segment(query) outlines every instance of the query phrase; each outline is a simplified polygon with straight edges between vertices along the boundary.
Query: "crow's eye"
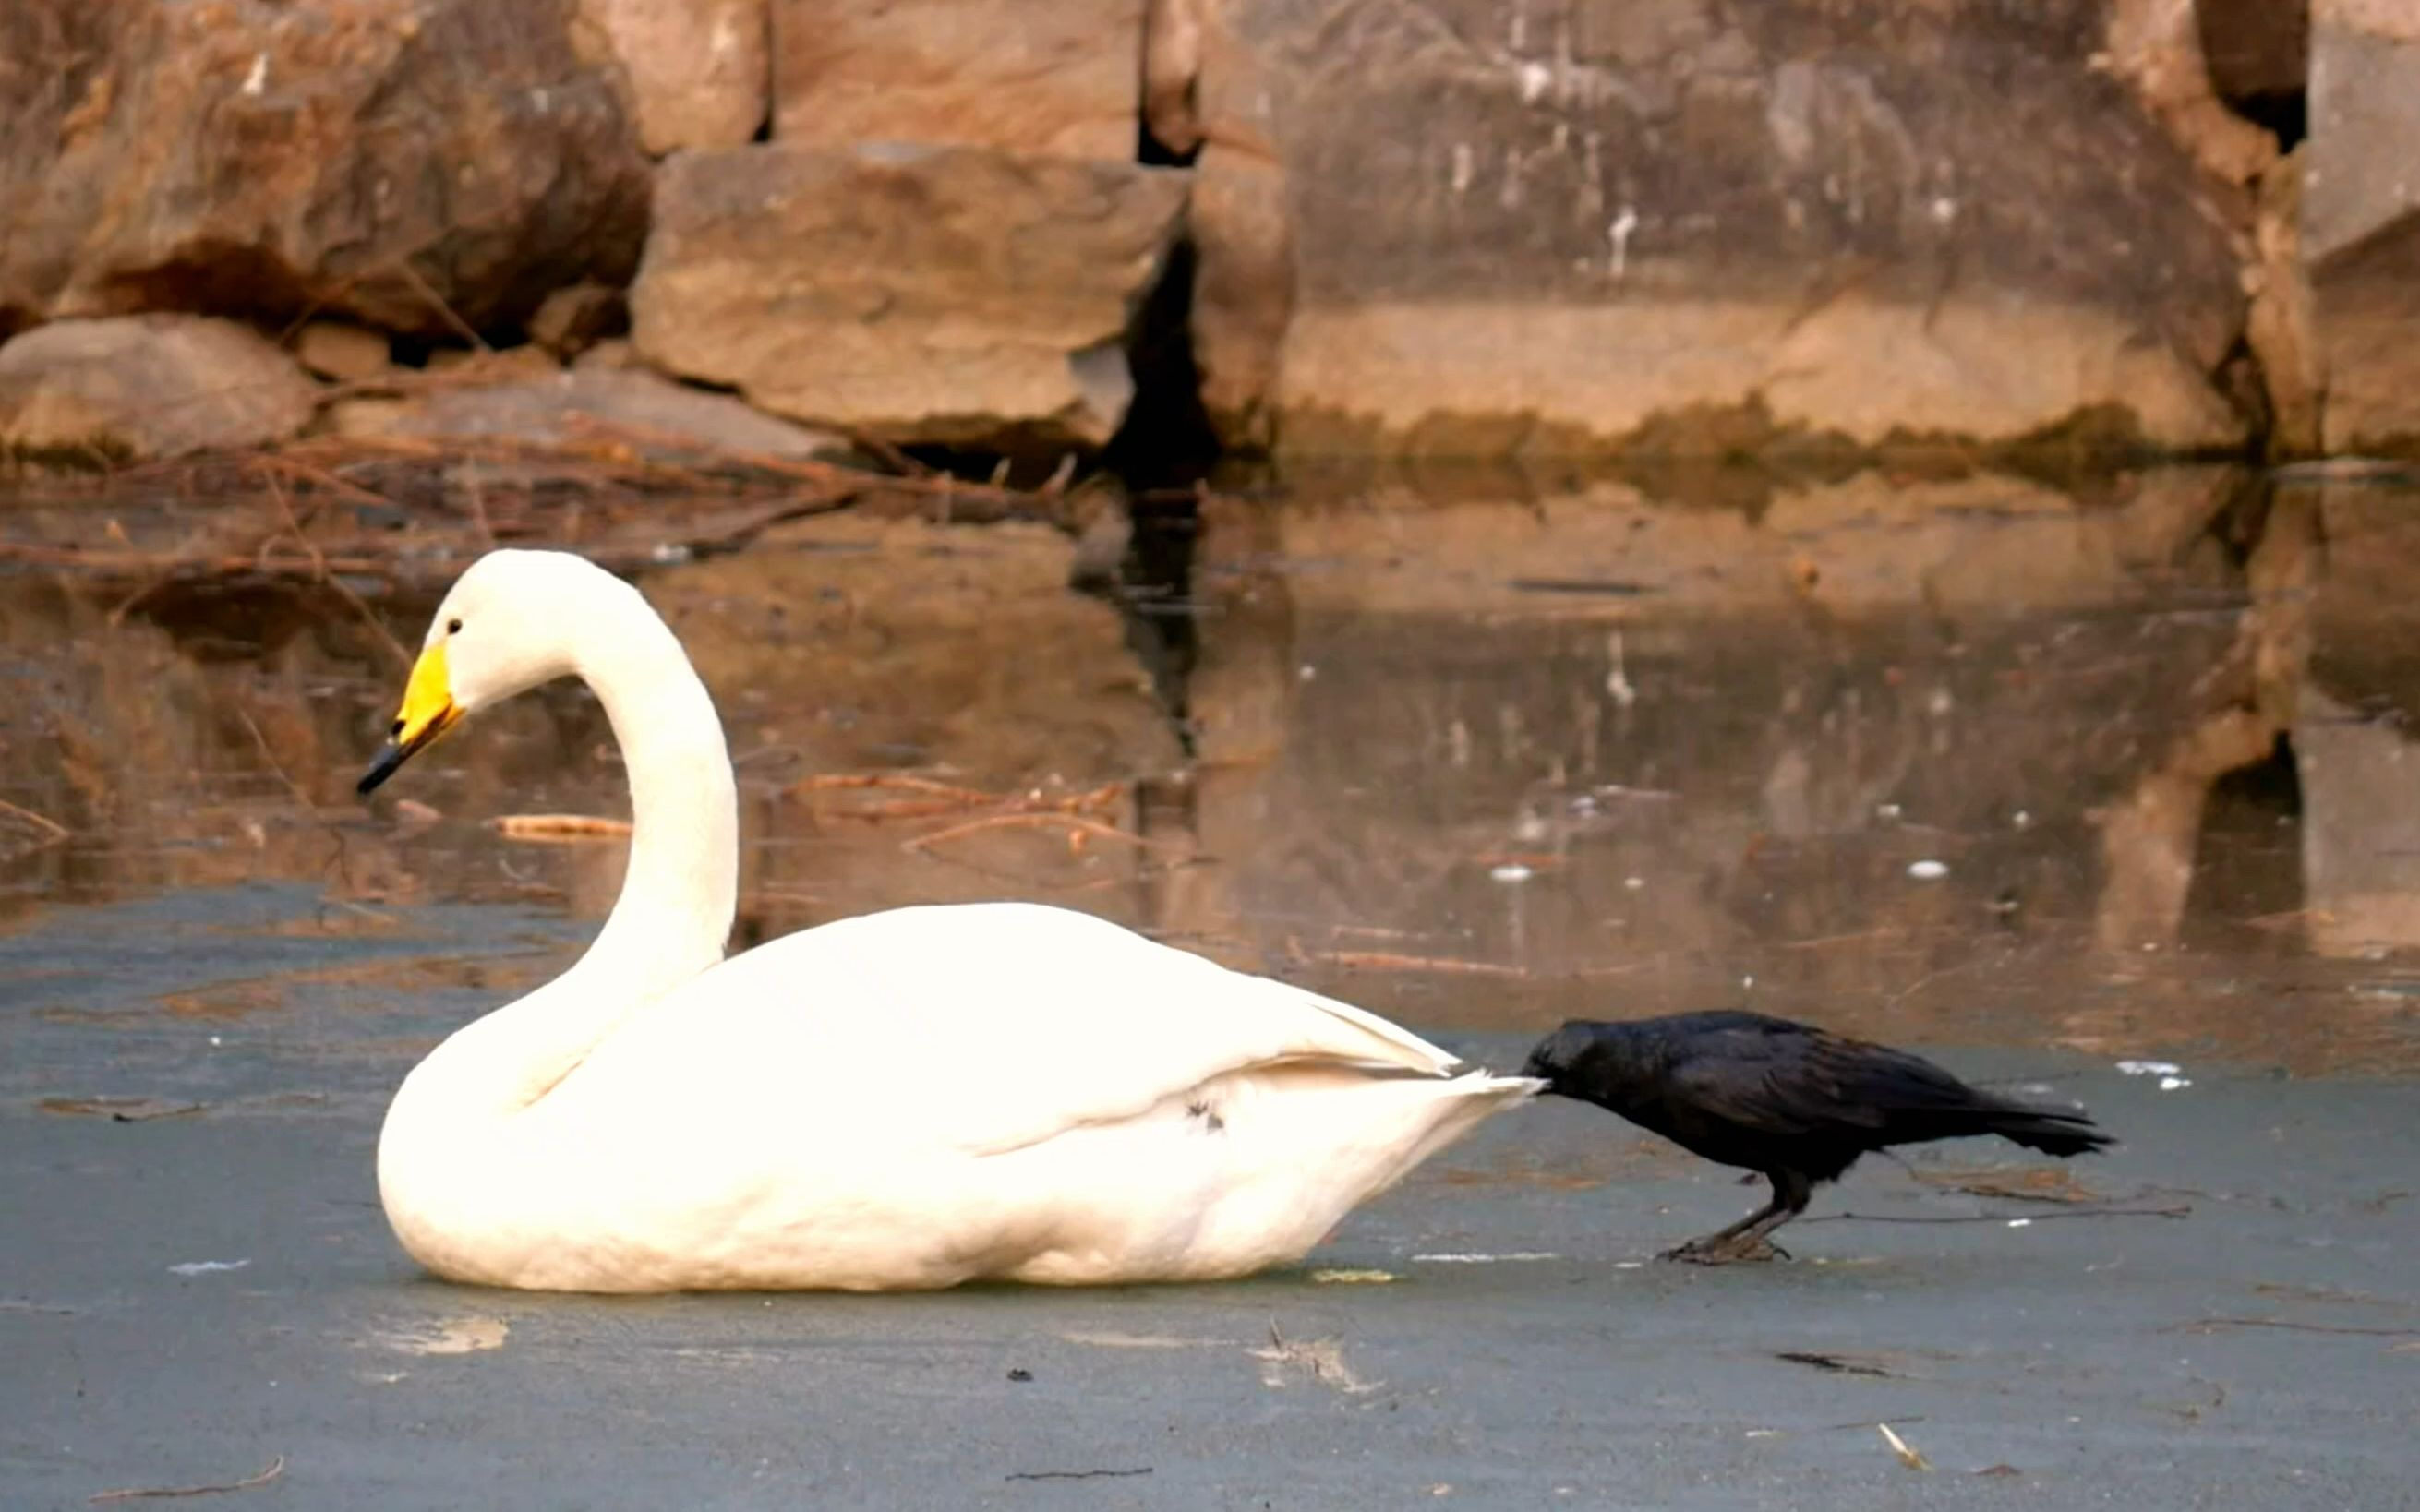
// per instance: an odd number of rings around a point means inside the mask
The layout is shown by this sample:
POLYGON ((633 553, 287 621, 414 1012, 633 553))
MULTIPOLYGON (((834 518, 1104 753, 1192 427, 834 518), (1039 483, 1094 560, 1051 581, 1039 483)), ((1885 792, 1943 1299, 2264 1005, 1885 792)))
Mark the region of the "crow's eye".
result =
POLYGON ((458 618, 449 619, 446 627, 447 633, 451 635, 459 633, 463 627, 463 622, 458 618))

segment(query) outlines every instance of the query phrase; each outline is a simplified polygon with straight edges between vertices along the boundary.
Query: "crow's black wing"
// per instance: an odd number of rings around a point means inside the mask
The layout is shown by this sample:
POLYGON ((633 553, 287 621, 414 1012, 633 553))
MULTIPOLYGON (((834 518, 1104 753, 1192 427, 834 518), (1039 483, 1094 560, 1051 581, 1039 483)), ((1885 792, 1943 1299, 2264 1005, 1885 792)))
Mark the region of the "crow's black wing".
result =
POLYGON ((1734 1023, 1692 1033, 1671 1071, 1672 1097, 1745 1126, 1777 1135, 1885 1133, 1915 1120, 2006 1107, 1921 1057, 1879 1045, 1837 1037, 1809 1026, 1742 1013, 1734 1023))
POLYGON ((1667 1100, 1675 1117, 1719 1121, 1763 1135, 1784 1137, 1882 1129, 1887 1120, 1886 1105, 1877 1105, 1871 1095, 1872 1077, 1835 1053, 1839 1041, 1808 1026, 1741 1013, 1733 1023, 1699 1028, 1679 1045, 1668 1076, 1667 1100))

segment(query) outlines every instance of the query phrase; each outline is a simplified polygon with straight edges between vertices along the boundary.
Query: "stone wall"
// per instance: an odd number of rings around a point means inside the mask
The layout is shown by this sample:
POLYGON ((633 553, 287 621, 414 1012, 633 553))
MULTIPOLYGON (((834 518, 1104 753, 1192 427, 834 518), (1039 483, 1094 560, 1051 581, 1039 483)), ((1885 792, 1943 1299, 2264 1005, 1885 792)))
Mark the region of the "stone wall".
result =
POLYGON ((0 455, 24 461, 260 444, 301 428, 416 423, 380 385, 453 349, 527 345, 526 360, 464 370, 527 384, 570 361, 639 365, 822 431, 981 455, 1100 455, 1130 416, 1200 415, 1230 451, 1481 455, 1948 450, 1972 458, 2051 444, 2172 454, 2420 448, 2420 384, 2406 379, 2420 226, 2420 14, 2398 0, 2313 0, 2310 14, 2224 0, 660 0, 24 1, 0 8, 0 455), (168 317, 245 322, 274 350, 213 376, 207 356, 237 346, 168 317), (146 333, 176 330, 178 360, 142 373, 146 333), (137 317, 151 324, 36 338, 42 327, 137 317))

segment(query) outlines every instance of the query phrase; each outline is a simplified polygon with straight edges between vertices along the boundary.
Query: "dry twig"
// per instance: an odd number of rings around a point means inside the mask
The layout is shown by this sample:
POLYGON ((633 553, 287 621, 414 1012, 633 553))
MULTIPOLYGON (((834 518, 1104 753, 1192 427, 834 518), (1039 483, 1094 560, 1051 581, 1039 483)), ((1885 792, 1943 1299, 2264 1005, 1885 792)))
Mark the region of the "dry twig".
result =
POLYGON ((1027 811, 994 815, 972 820, 903 841, 902 849, 920 852, 939 842, 986 830, 1015 827, 1061 826, 1067 830, 1071 848, 1079 847, 1081 837, 1094 836, 1113 840, 1145 850, 1159 849, 1158 843, 1126 830, 1070 813, 1051 811, 1027 811))
POLYGON ((232 1483, 166 1488, 130 1488, 101 1491, 87 1497, 88 1504, 105 1504, 123 1500, 159 1498, 179 1498, 233 1492, 255 1489, 276 1479, 286 1468, 286 1458, 279 1454, 261 1473, 232 1483))
POLYGON ((490 823, 504 838, 524 841, 561 841, 627 839, 634 832, 629 821, 568 813, 531 813, 501 816, 490 823))

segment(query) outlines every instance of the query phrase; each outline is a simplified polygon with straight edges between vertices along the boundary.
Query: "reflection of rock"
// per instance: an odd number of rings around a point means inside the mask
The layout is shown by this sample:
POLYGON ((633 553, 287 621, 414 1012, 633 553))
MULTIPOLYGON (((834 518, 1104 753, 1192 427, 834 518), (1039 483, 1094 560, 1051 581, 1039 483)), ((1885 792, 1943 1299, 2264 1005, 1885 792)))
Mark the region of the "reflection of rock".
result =
POLYGON ((2088 505, 2006 478, 1890 486, 1871 476, 1776 495, 1761 515, 1647 500, 1611 485, 1580 495, 1426 502, 1406 489, 1214 516, 1202 549, 1203 667, 1231 670, 1191 687, 1204 732, 1279 727, 1249 743, 1258 761, 1202 776, 1194 825, 1217 874, 1169 879, 1170 921, 1191 933, 1244 934, 1239 957, 1300 949, 1311 960, 1443 959, 1436 973, 1315 980, 1418 1020, 1528 1025, 1566 1013, 1723 1005, 1753 976, 1755 997, 1885 1032, 2036 998, 2044 974, 2072 969, 2102 898, 2093 810, 2126 799, 2143 773, 2205 710, 2195 685, 2237 641, 2231 615, 2150 613, 2164 593, 2241 581, 2210 529, 2231 480, 2191 471, 2122 481, 2113 502, 2088 505), (1283 640, 1228 608, 1232 586, 1259 579, 1284 592, 1283 640), (2019 949, 2047 963, 2021 980, 1995 971, 2019 949), (1943 861, 1947 876, 1909 875, 1916 860, 1943 861))
POLYGON ((765 549, 649 577, 645 588, 677 631, 729 717, 801 754, 809 770, 937 767, 977 786, 1014 784, 1047 771, 1079 786, 1165 769, 1177 759, 1172 736, 1109 607, 1064 588, 1072 545, 1058 532, 1032 525, 960 528, 830 516, 769 533, 765 549))
POLYGON ((1099 446, 1116 429, 1133 394, 1124 345, 1131 320, 1165 258, 1184 204, 1186 177, 1178 172, 988 151, 882 145, 838 149, 767 147, 680 155, 666 164, 659 185, 658 219, 631 301, 636 347, 655 364, 687 377, 737 388, 762 407, 812 422, 915 441, 1099 446))
POLYGON ((603 28, 631 84, 639 138, 648 152, 659 155, 680 148, 731 147, 750 142, 765 119, 768 108, 768 51, 767 0, 578 0, 582 14, 603 28))
POLYGON ((2312 286, 2327 378, 2325 439, 2330 450, 2420 449, 2420 351, 2408 335, 2420 313, 2420 177, 2411 168, 2420 158, 2420 12, 2395 0, 2313 0, 2311 39, 2310 137, 2304 147, 2302 240, 2312 286))
POLYGON ((2308 694, 2292 735, 2304 805, 2303 849, 2307 910, 2305 931, 2313 949, 2326 955, 2356 956, 2382 949, 2420 946, 2420 749, 2400 727, 2376 720, 2314 692, 2308 694))
POLYGON ((2420 523, 2404 490, 2335 483, 2317 490, 2328 559, 2311 608, 2310 688, 2292 734, 2305 809, 2304 840, 2310 942, 2325 954, 2355 954, 2371 948, 2420 946, 2420 754, 2413 751, 2410 733, 2420 719, 2420 694, 2412 687, 2412 656, 2420 640, 2420 601, 2412 591, 2420 577, 2420 523))
MULTIPOLYGON (((516 899, 594 918, 615 894, 626 849, 614 843, 526 844, 500 840, 487 821, 522 811, 627 815, 625 778, 596 699, 566 680, 481 714, 373 799, 367 825, 349 786, 392 713, 404 671, 338 592, 156 589, 120 621, 117 593, 88 602, 60 579, 23 576, 0 583, 0 691, 12 714, 0 751, 0 792, 72 833, 23 863, 84 901, 147 887, 300 881, 349 900, 516 899), (403 797, 445 816, 403 835, 382 822, 403 797)), ((1070 544, 1039 526, 939 528, 910 521, 831 517, 781 532, 755 553, 647 572, 640 585, 677 626, 721 709, 740 767, 750 928, 777 930, 876 907, 977 897, 1047 897, 1139 922, 1144 873, 1166 853, 1105 837, 1079 850, 1048 823, 980 832, 922 853, 902 841, 999 810, 980 806, 850 821, 782 789, 801 772, 919 769, 991 792, 1078 791, 1165 771, 1178 760, 1174 741, 1108 606, 1065 591, 1070 544)), ((381 605, 388 630, 416 642, 431 603, 381 605)), ((1132 813, 1112 797, 1091 810, 1104 824, 1131 825, 1132 813)))
POLYGON ((1197 757, 1182 796, 1186 812, 1166 838, 1194 863, 1172 867, 1159 882, 1154 917, 1173 934, 1204 947, 1233 942, 1239 908, 1233 887, 1254 870, 1244 862, 1262 849, 1270 822, 1268 773, 1282 759, 1294 722, 1294 702, 1305 684, 1295 656, 1291 590, 1280 570, 1280 511, 1216 497, 1203 501, 1192 567, 1192 600, 1197 606, 1202 640, 1185 688, 1197 757))
MULTIPOLYGON (((1009 896, 1064 901, 1110 917, 1134 917, 1143 872, 1167 855, 1107 837, 1079 848, 1048 822, 985 829, 914 851, 903 841, 1001 812, 907 795, 908 814, 883 823, 837 817, 863 806, 849 793, 777 795, 759 785, 810 774, 912 770, 983 792, 1078 791, 1168 771, 1180 758, 1174 738, 1109 607, 1065 589, 1072 545, 1056 532, 1024 525, 959 529, 832 516, 769 532, 764 549, 651 575, 644 586, 682 638, 731 729, 744 801, 743 930, 763 933, 884 906, 1009 896)), ((1099 817, 1130 824, 1131 809, 1113 803, 1099 817)))
POLYGON ((2311 680, 2335 702, 2368 715, 2394 711, 2406 728, 2420 729, 2420 687, 2414 687, 2412 657, 2420 635, 2420 512, 2412 508, 2412 495, 2401 486, 2366 486, 2356 481, 2319 485, 2316 490, 2328 563, 2312 607, 2311 680))
POLYGON ((245 448, 292 437, 310 420, 318 391, 292 358, 247 327, 213 318, 163 315, 54 323, 20 335, 0 348, 0 446, 39 459, 47 455, 64 462, 169 456, 212 447, 245 448))
POLYGON ((346 427, 348 434, 457 439, 501 437, 539 445, 606 444, 628 447, 648 455, 735 453, 783 458, 805 458, 834 451, 842 444, 835 438, 752 409, 734 397, 684 387, 647 370, 585 369, 526 380, 437 390, 416 398, 348 407, 361 420, 346 427))
POLYGON ((2288 496, 2274 501, 2246 570, 2252 602, 2242 619, 2234 645, 2190 685, 2200 710, 2124 799, 2108 807, 2102 819, 2105 880, 2095 924, 2101 944, 2114 949, 2171 943, 2177 936, 2189 899, 2208 795, 2220 777, 2271 758, 2280 736, 2294 733, 2310 650, 2311 598, 2319 569, 2319 517, 2309 500, 2288 496))
POLYGON ((1137 149, 1143 0, 1053 0, 1046 6, 1009 0, 775 0, 777 140, 829 146, 881 141, 976 146, 1128 162, 1137 149))
POLYGON ((178 307, 239 314, 343 313, 392 330, 446 334, 457 317, 479 328, 519 320, 551 288, 590 272, 618 281, 637 260, 648 186, 612 61, 585 54, 564 0, 324 0, 304 7, 242 0, 212 5, 93 5, 85 0, 13 0, 0 7, 0 96, 10 115, 0 144, 0 332, 45 317, 178 307))
MULTIPOLYGON (((1278 445, 1300 453, 1373 442, 1413 450, 1503 453, 1602 447, 1659 422, 1666 443, 1712 445, 1693 423, 1753 409, 1777 431, 1840 432, 1861 443, 1937 432, 2004 440, 2083 419, 2127 424, 2169 446, 2229 445, 2245 428, 2211 381, 2241 332, 2243 304, 2220 192, 2094 64, 2104 42, 2102 5, 1913 7, 1864 0, 1821 7, 1603 6, 1562 16, 1480 0, 1230 0, 1206 23, 1199 89, 1208 137, 1198 225, 1202 284, 1293 294, 1282 339, 1221 328, 1219 301, 1196 309, 1202 347, 1228 347, 1215 370, 1271 373, 1267 393, 1226 394, 1211 409, 1233 430, 1264 400, 1279 410, 1278 445), (1280 170, 1292 251, 1261 229, 1234 235, 1218 224, 1221 175, 1267 173, 1280 170), (1254 264, 1247 275, 1220 267, 1222 242, 1254 264)), ((1257 216, 1264 196, 1239 193, 1232 201, 1257 216)))
POLYGON ((2177 468, 2120 479, 2115 507, 2086 508, 2046 487, 1997 475, 1896 486, 1874 472, 1776 493, 1757 520, 1739 512, 1657 501, 1615 484, 1528 501, 1502 491, 1491 500, 1432 504, 1407 487, 1383 487, 1356 508, 1328 508, 1302 501, 1283 512, 1282 545, 1287 553, 1350 570, 1305 575, 1294 586, 1298 603, 1322 605, 1333 587, 1359 607, 1615 620, 1661 617, 1677 610, 1816 608, 1844 614, 1925 602, 1958 621, 1997 617, 2023 607, 2048 608, 2133 598, 2145 579, 2193 565, 2190 556, 2230 484, 2225 470, 2177 468))

